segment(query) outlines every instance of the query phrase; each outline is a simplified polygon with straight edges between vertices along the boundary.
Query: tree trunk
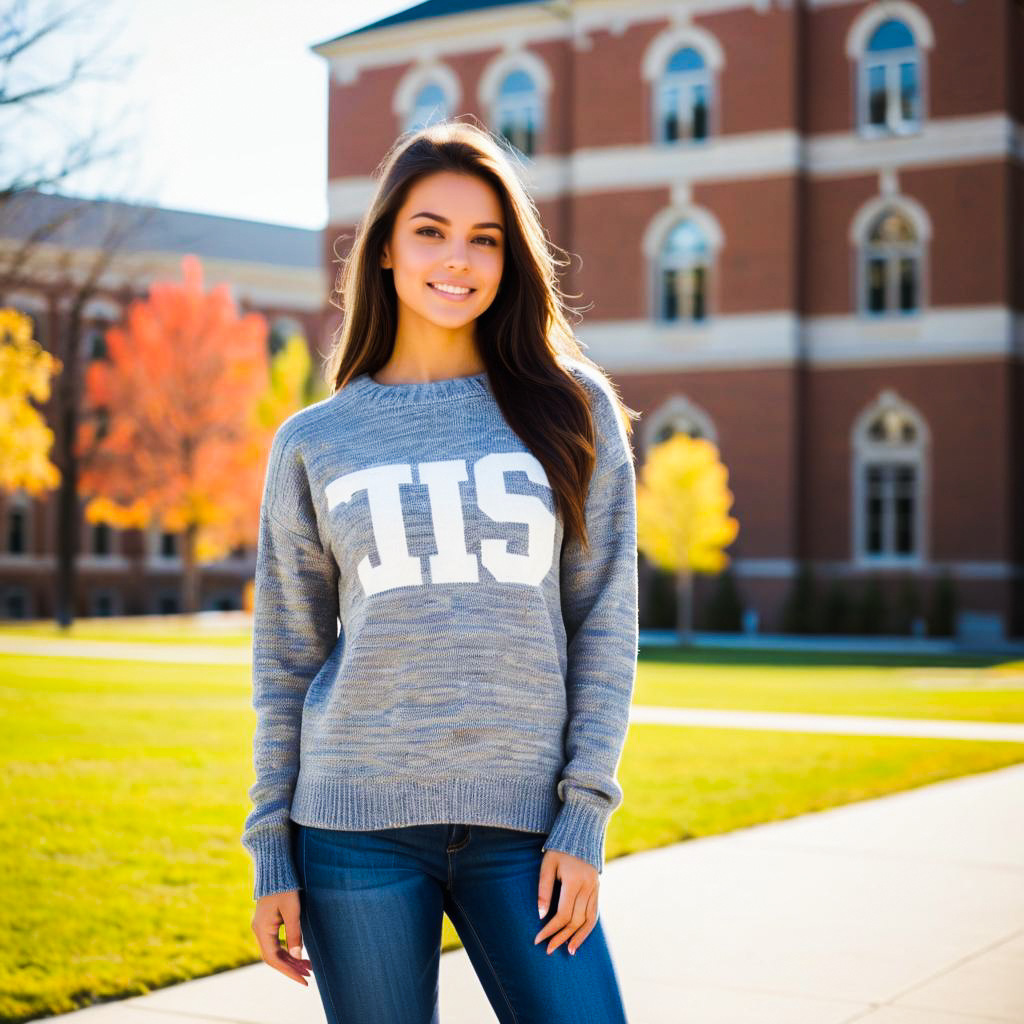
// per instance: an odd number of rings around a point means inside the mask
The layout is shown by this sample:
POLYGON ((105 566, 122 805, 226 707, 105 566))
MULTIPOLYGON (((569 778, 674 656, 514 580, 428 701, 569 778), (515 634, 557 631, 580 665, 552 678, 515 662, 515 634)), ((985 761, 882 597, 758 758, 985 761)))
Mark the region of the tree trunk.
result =
POLYGON ((182 588, 182 609, 184 614, 193 615, 200 610, 198 567, 196 561, 196 549, 198 530, 198 525, 193 522, 188 524, 183 532, 183 565, 182 588))
POLYGON ((692 571, 688 569, 683 569, 678 571, 676 575, 677 621, 677 632, 680 643, 684 646, 689 646, 692 642, 692 571))
POLYGON ((74 596, 77 575, 76 564, 81 545, 81 520, 78 489, 78 460, 74 450, 78 428, 80 392, 80 371, 79 360, 81 317, 81 305, 75 301, 64 320, 58 306, 51 308, 52 351, 62 360, 63 368, 56 381, 57 413, 59 419, 54 460, 61 474, 57 498, 55 617, 57 625, 66 629, 72 625, 75 611, 74 596))

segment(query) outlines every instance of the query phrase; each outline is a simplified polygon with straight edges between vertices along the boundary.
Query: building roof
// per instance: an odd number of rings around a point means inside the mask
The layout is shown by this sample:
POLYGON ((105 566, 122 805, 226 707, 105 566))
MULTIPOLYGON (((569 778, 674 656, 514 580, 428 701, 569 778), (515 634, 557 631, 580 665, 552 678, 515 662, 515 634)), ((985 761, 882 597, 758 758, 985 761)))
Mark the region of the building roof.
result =
POLYGON ((425 0, 408 8, 312 46, 313 51, 337 41, 380 29, 402 24, 445 16, 467 13, 505 6, 520 6, 526 3, 537 3, 539 0, 474 0, 425 0))
POLYGON ((100 246, 111 231, 123 232, 126 236, 118 249, 129 252, 188 252, 210 259, 223 259, 299 268, 322 269, 322 232, 315 230, 126 202, 86 199, 28 189, 0 205, 0 239, 26 240, 35 232, 50 225, 60 225, 40 239, 41 243, 84 249, 100 246))

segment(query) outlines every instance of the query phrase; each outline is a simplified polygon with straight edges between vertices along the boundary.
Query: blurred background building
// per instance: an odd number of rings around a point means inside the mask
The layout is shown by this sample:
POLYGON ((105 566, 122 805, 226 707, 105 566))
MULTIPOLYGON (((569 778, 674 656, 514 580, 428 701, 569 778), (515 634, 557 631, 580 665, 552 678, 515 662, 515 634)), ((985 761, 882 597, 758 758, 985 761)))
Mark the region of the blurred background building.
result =
MULTIPOLYGON (((471 113, 520 149, 525 175, 553 241, 577 256, 562 286, 588 308, 578 335, 642 416, 637 454, 677 431, 714 440, 729 471, 741 533, 729 551, 741 603, 767 629, 779 628, 802 569, 846 589, 854 603, 873 577, 888 608, 928 607, 934 583, 945 572, 974 628, 1024 634, 1024 172, 1024 10, 1013 0, 737 2, 474 3, 430 0, 314 47, 330 65, 328 243, 352 230, 372 192, 371 172, 397 132, 438 117, 471 113)), ((643 618, 651 623, 660 616, 657 580, 645 570, 643 618)), ((699 580, 696 623, 707 625, 716 580, 699 580)))
MULTIPOLYGON (((447 116, 472 115, 513 144, 551 240, 574 256, 561 285, 586 312, 578 336, 615 379, 627 403, 645 413, 636 433, 639 466, 650 446, 678 431, 715 442, 727 467, 740 529, 727 575, 697 579, 697 628, 799 629, 812 577, 826 596, 833 631, 923 632, 940 608, 957 608, 955 629, 997 636, 1024 636, 1024 17, 1022 0, 737 0, 492 2, 428 1, 312 47, 329 64, 328 168, 329 224, 322 235, 166 211, 205 239, 210 259, 254 308, 302 318, 323 352, 337 324, 327 277, 370 201, 375 167, 399 132, 447 116), (269 264, 277 286, 261 290, 269 264)), ((18 559, 46 559, 46 507, 27 513, 5 508, 4 614, 14 615, 31 569, 18 559)), ((641 561, 641 623, 671 626, 671 584, 641 561)), ((138 611, 116 592, 116 570, 99 606, 138 611)))
MULTIPOLYGON (((4 281, 0 302, 32 316, 35 339, 46 349, 61 350, 55 339, 66 337, 76 295, 67 282, 77 282, 96 261, 100 241, 116 233, 121 240, 81 311, 78 358, 83 365, 103 355, 106 328, 119 322, 133 300, 145 297, 151 280, 180 278, 182 253, 195 253, 203 264, 205 288, 227 282, 240 312, 256 311, 268 318, 270 354, 294 333, 315 340, 323 333, 327 273, 321 263, 320 233, 316 231, 126 203, 95 202, 39 192, 23 193, 4 207, 0 223, 0 244, 7 253, 45 231, 46 242, 33 245, 33 274, 22 274, 17 288, 4 281)), ((179 534, 155 530, 122 529, 86 522, 84 497, 79 501, 79 544, 74 601, 77 615, 169 614, 179 612, 182 563, 179 534)), ((53 616, 58 521, 56 492, 39 496, 0 493, 0 619, 36 618, 53 616)), ((240 547, 228 558, 202 565, 201 600, 205 609, 241 609, 244 587, 255 571, 255 552, 240 547)), ((49 401, 41 406, 58 447, 64 426, 58 379, 49 401)))

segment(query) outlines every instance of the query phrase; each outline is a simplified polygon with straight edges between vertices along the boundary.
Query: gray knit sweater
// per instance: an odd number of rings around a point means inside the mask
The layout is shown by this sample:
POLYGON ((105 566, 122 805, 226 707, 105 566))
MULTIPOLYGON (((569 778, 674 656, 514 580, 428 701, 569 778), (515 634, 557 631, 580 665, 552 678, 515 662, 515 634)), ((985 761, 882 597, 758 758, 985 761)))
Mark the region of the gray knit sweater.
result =
POLYGON ((254 596, 253 683, 255 780, 242 840, 255 865, 254 899, 299 887, 290 849, 290 821, 328 829, 365 830, 429 823, 494 825, 548 835, 542 849, 569 852, 603 870, 605 827, 624 796, 616 776, 627 730, 638 652, 635 474, 629 441, 605 382, 584 363, 566 358, 563 363, 587 389, 594 415, 599 454, 584 507, 592 550, 586 555, 578 541, 563 545, 563 527, 544 468, 507 424, 492 394, 487 374, 388 387, 362 374, 332 396, 289 417, 272 441, 261 506, 254 596))

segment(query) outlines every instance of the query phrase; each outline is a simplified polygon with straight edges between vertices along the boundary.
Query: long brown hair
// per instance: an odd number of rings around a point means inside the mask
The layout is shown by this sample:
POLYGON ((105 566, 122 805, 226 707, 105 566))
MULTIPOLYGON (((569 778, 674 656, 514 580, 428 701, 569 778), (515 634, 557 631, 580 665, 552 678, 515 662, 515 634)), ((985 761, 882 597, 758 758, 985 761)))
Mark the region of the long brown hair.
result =
POLYGON ((336 288, 340 302, 330 301, 345 314, 326 361, 325 377, 333 395, 358 374, 378 372, 391 358, 398 321, 397 295, 391 270, 380 266, 381 253, 411 186, 422 177, 442 170, 473 175, 494 187, 505 214, 505 258, 501 283, 492 304, 476 319, 475 338, 492 390, 506 422, 545 468, 564 526, 564 543, 575 537, 589 550, 583 505, 596 459, 594 424, 586 390, 558 361, 562 356, 584 362, 607 381, 629 438, 632 434, 632 421, 639 413, 625 405, 601 368, 584 354, 568 322, 564 296, 558 285, 556 268, 570 262, 556 258, 554 245, 546 238, 535 203, 521 183, 507 146, 487 129, 461 120, 450 119, 398 136, 377 169, 378 186, 368 211, 357 226, 353 243, 339 273, 336 288))

